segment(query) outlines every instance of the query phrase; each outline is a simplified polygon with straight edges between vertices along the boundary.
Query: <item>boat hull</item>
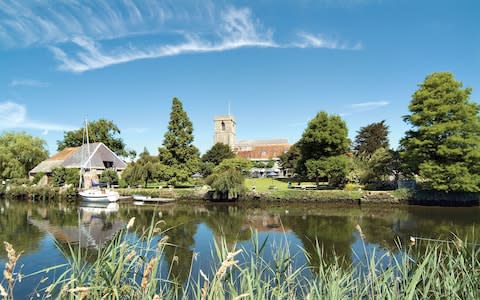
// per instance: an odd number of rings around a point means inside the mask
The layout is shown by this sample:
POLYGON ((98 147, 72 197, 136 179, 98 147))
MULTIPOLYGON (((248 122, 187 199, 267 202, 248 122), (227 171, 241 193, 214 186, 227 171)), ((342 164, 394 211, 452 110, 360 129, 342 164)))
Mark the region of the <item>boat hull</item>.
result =
POLYGON ((151 196, 138 195, 134 194, 136 195, 132 195, 133 199, 134 199, 134 203, 137 202, 136 206, 137 205, 141 205, 140 202, 147 203, 168 203, 175 202, 175 199, 173 198, 160 198, 162 197, 157 198, 149 197, 151 196))
POLYGON ((110 191, 106 191, 89 190, 85 191, 79 192, 79 194, 82 198, 83 201, 90 202, 117 202, 119 199, 119 194, 116 192, 110 191))

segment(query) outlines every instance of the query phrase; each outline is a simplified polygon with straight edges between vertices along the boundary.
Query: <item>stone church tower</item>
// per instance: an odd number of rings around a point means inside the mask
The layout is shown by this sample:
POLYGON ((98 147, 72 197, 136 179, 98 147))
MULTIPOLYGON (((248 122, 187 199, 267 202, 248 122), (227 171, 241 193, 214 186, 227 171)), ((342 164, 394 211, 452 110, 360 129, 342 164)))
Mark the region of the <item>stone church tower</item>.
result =
POLYGON ((214 118, 214 144, 221 143, 230 146, 233 150, 236 140, 236 123, 234 117, 230 115, 225 116, 218 116, 214 118))

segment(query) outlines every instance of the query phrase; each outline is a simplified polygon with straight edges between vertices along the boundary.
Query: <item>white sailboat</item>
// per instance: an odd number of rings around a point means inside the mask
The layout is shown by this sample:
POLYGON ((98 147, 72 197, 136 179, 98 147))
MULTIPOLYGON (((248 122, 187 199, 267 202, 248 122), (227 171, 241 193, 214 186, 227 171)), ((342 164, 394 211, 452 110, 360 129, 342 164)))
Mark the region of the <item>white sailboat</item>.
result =
POLYGON ((88 127, 88 123, 85 119, 85 125, 83 139, 83 146, 84 146, 86 141, 87 157, 87 161, 84 161, 84 149, 85 147, 82 147, 82 153, 80 178, 79 189, 79 194, 83 201, 90 202, 99 202, 103 203, 108 202, 117 202, 119 199, 119 193, 114 191, 107 188, 101 188, 97 183, 96 185, 90 177, 91 183, 91 187, 82 189, 82 186, 85 187, 84 181, 85 169, 88 167, 89 172, 91 173, 91 157, 89 140, 88 127))

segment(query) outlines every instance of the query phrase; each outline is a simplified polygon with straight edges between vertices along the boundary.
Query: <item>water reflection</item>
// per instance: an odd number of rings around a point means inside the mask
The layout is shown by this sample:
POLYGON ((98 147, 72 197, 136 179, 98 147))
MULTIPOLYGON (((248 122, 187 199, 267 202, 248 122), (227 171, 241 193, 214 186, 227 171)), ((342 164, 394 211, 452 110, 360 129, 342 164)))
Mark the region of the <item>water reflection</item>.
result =
MULTIPOLYGON (((120 229, 124 227, 130 218, 136 217, 134 229, 140 232, 150 226, 153 220, 164 220, 167 224, 162 226, 174 247, 166 247, 164 256, 167 267, 178 280, 185 281, 188 277, 193 263, 193 275, 200 269, 206 271, 212 268, 211 248, 214 241, 219 242, 221 237, 225 237, 225 241, 230 249, 238 243, 247 248, 251 247, 252 229, 258 231, 261 238, 279 244, 286 240, 292 243, 291 252, 305 250, 312 258, 309 263, 314 267, 318 266, 320 260, 316 255, 316 240, 324 248, 324 259, 332 261, 337 256, 347 265, 362 262, 353 253, 363 253, 363 246, 354 227, 359 223, 364 231, 367 251, 397 251, 396 238, 406 244, 411 236, 435 238, 452 238, 452 232, 461 237, 476 235, 475 240, 480 240, 480 230, 474 230, 480 223, 480 208, 394 207, 359 207, 355 206, 335 207, 308 205, 288 205, 265 207, 258 205, 216 204, 181 204, 150 206, 138 206, 111 204, 102 206, 87 204, 76 205, 61 203, 49 203, 11 202, 0 199, 0 241, 8 241, 14 245, 18 252, 23 251, 20 263, 31 267, 32 272, 57 263, 61 257, 52 237, 64 245, 70 243, 93 250, 104 247, 120 229)), ((4 263, 5 253, 0 251, 0 264, 4 263)), ((26 294, 19 294, 21 299, 26 294)))
POLYGON ((53 236, 57 241, 61 243, 77 245, 83 248, 90 248, 99 249, 112 239, 115 234, 125 225, 124 221, 115 218, 111 215, 119 211, 119 205, 116 203, 109 203, 105 204, 97 203, 80 203, 78 210, 78 220, 69 224, 64 222, 56 222, 59 218, 50 218, 47 208, 42 208, 43 213, 40 214, 41 218, 34 216, 28 217, 28 222, 33 225, 39 230, 53 236))
MULTIPOLYGON (((23 206, 16 205, 16 203, 12 203, 8 201, 0 201, 0 242, 7 241, 14 243, 15 247, 27 253, 30 252, 37 251, 39 242, 43 234, 36 228, 28 223, 28 216, 30 211, 23 206)), ((0 259, 5 259, 7 254, 3 251, 0 251, 0 259)))

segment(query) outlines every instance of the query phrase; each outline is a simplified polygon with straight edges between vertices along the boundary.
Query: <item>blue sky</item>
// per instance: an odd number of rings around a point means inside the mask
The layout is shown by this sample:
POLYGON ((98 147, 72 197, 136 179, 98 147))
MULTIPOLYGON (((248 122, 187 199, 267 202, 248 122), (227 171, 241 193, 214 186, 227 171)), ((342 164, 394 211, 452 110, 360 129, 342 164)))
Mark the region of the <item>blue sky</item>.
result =
POLYGON ((275 1, 271 0, 225 2, 221 1, 75 1, 23 1, 7 0, 0 3, 0 132, 22 130, 45 139, 52 154, 56 149, 56 141, 63 136, 63 131, 80 127, 86 115, 90 119, 107 118, 117 123, 128 146, 140 152, 145 146, 153 152, 161 145, 168 121, 172 96, 180 97, 194 125, 195 143, 203 153, 213 144, 213 116, 227 113, 228 102, 237 121, 239 139, 270 138, 288 138, 292 144, 300 137, 309 119, 322 110, 343 116, 348 125, 351 139, 361 126, 384 119, 390 127, 392 145, 396 146, 407 128, 400 117, 408 113, 407 107, 412 94, 427 74, 437 71, 451 71, 464 84, 473 88, 472 101, 480 100, 480 1, 326 0, 275 1))

